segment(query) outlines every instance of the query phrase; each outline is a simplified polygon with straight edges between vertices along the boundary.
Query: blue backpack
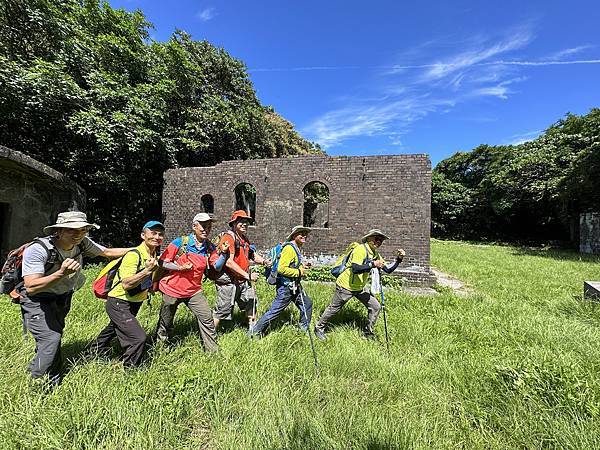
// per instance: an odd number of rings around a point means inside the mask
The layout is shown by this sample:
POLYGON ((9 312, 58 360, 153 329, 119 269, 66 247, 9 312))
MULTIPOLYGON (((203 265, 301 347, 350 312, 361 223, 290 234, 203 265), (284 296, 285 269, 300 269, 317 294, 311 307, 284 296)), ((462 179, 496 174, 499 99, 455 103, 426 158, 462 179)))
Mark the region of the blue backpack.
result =
POLYGON ((274 247, 270 249, 268 258, 269 257, 272 262, 271 267, 266 267, 264 274, 269 284, 274 285, 276 284, 278 275, 278 266, 282 251, 285 246, 292 245, 297 255, 299 264, 301 261, 301 256, 298 252, 295 246, 288 242, 279 243, 274 247))

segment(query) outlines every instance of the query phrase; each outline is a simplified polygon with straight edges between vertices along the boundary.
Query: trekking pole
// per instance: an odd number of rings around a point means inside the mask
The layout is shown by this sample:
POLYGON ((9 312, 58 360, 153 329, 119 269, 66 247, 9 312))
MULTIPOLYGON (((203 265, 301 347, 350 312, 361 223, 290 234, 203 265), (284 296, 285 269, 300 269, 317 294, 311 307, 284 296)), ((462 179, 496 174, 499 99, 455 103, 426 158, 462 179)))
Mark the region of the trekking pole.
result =
POLYGON ((304 291, 302 287, 298 281, 298 287, 300 291, 300 297, 301 299, 303 312, 308 325, 307 331, 314 360, 315 372, 317 377, 319 376, 320 372, 319 368, 318 363, 317 355, 312 335, 310 329, 310 321, 306 314, 306 310, 304 296, 304 291))
POLYGON ((256 285, 254 281, 252 281, 252 268, 249 269, 250 279, 250 285, 252 290, 253 296, 252 314, 252 318, 249 322, 249 332, 252 332, 252 327, 256 324, 257 304, 256 285))
POLYGON ((383 280, 380 268, 379 270, 379 274, 380 278, 379 282, 382 307, 384 322, 384 328, 385 332, 386 344, 388 354, 390 353, 389 342, 388 330, 387 325, 386 311, 385 304, 385 300, 383 288, 383 280))

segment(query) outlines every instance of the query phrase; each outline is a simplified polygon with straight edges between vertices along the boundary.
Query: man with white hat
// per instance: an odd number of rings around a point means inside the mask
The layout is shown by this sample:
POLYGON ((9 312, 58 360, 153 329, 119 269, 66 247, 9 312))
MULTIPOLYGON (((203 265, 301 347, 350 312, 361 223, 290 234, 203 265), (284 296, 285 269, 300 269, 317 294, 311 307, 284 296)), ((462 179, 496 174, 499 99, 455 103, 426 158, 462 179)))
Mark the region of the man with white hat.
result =
POLYGON ((160 341, 167 341, 172 330, 175 314, 180 303, 184 303, 196 317, 198 324, 201 341, 206 352, 214 352, 218 351, 217 337, 211 309, 204 294, 202 286, 203 277, 211 264, 219 272, 226 261, 228 246, 225 242, 220 258, 215 262, 211 261, 211 255, 216 251, 216 246, 208 239, 214 220, 208 213, 199 213, 192 219, 192 233, 174 239, 159 258, 159 266, 170 271, 168 275, 161 279, 159 286, 163 299, 157 329, 157 336, 160 341))
POLYGON ((130 248, 107 248, 92 241, 87 235, 91 229, 99 229, 98 225, 88 222, 85 212, 69 211, 58 214, 57 222, 44 228, 45 237, 36 239, 23 252, 22 267, 23 282, 17 289, 20 296, 20 303, 24 325, 34 337, 36 344, 36 353, 28 368, 33 379, 40 379, 47 375, 52 386, 61 382, 62 372, 61 340, 65 325, 65 319, 70 309, 73 292, 81 288, 86 280, 81 271, 83 256, 115 258, 124 255, 130 248))
POLYGON ((401 262, 405 254, 404 250, 398 249, 397 256, 394 262, 386 266, 385 262, 377 250, 388 237, 378 229, 371 229, 361 240, 361 245, 357 245, 352 251, 348 260, 346 267, 336 280, 336 287, 332 301, 323 313, 314 330, 317 337, 322 340, 326 339, 325 330, 327 325, 334 315, 353 297, 357 298, 368 310, 368 323, 363 332, 366 338, 375 338, 374 327, 382 306, 371 293, 364 290, 371 269, 375 268, 380 269, 387 273, 393 272, 401 262))
POLYGON ((302 226, 295 226, 287 237, 286 241, 282 246, 277 268, 276 289, 276 296, 270 308, 249 331, 249 336, 256 335, 260 336, 273 320, 277 318, 292 301, 300 311, 300 326, 304 331, 308 331, 312 314, 312 300, 302 289, 300 282, 301 278, 305 275, 308 265, 302 263, 301 249, 312 229, 302 226))

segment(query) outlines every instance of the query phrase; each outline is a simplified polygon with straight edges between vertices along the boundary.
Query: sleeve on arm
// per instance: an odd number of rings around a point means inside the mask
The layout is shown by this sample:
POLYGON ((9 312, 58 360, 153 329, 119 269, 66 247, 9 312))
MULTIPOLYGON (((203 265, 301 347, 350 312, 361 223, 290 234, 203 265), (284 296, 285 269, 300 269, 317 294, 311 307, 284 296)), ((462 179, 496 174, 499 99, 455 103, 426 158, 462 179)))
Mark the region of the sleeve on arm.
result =
POLYGON ((396 258, 394 261, 386 265, 383 269, 384 272, 388 274, 389 274, 396 270, 401 261, 401 259, 396 258))
POLYGON ((32 244, 26 248, 23 254, 22 267, 22 276, 37 274, 45 274, 45 266, 48 256, 46 250, 39 244, 32 244))
POLYGON ((182 243, 181 237, 174 240, 169 244, 160 257, 159 260, 160 261, 172 262, 177 254, 178 250, 182 243))
POLYGON ((95 242, 86 236, 82 242, 83 244, 83 256, 96 257, 102 254, 107 248, 95 242))
POLYGON ((351 263, 351 269, 354 274, 358 274, 366 272, 370 270, 370 266, 368 263, 364 264, 367 257, 367 253, 364 245, 359 245, 361 246, 355 248, 352 254, 351 263))

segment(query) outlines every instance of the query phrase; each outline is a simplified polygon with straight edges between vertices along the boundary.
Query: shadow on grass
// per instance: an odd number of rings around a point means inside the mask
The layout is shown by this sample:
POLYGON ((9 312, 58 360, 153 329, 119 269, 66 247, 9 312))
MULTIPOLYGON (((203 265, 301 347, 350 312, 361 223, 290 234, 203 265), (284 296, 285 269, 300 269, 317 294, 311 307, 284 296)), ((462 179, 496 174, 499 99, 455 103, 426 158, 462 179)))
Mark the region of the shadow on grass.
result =
POLYGON ((537 247, 515 247, 512 252, 513 255, 518 256, 533 256, 565 261, 581 262, 600 263, 600 256, 598 255, 582 254, 574 250, 558 249, 552 249, 537 247))

